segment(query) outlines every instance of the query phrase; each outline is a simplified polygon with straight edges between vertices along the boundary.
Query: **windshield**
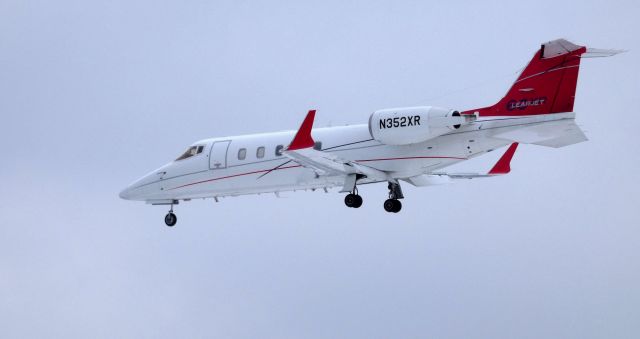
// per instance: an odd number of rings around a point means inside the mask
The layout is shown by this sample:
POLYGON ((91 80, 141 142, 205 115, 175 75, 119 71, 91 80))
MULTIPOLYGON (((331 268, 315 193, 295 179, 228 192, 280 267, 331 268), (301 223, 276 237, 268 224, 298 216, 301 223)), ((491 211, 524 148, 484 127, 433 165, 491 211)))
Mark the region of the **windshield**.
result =
POLYGON ((192 157, 193 156, 199 154, 203 151, 204 147, 203 145, 197 145, 195 146, 191 146, 179 157, 175 160, 177 161, 192 157))

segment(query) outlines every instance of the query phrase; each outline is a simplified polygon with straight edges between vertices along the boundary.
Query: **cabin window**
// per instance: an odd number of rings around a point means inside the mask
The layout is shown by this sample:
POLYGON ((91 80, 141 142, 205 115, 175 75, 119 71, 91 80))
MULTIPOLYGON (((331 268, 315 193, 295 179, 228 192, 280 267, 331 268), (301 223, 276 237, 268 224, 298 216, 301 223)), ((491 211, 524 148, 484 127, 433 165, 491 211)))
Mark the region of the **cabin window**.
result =
POLYGON ((265 154, 265 147, 261 146, 260 148, 259 146, 256 152, 256 157, 259 158, 263 158, 265 154))
POLYGON ((322 142, 320 141, 316 141, 314 144, 313 149, 318 150, 322 150, 322 142))
POLYGON ((244 160, 246 158, 246 154, 247 152, 246 148, 241 148, 240 150, 239 148, 238 155, 238 159, 240 160, 244 160))
POLYGON ((283 145, 277 145, 275 149, 275 155, 278 156, 282 156, 282 154, 284 147, 283 145))

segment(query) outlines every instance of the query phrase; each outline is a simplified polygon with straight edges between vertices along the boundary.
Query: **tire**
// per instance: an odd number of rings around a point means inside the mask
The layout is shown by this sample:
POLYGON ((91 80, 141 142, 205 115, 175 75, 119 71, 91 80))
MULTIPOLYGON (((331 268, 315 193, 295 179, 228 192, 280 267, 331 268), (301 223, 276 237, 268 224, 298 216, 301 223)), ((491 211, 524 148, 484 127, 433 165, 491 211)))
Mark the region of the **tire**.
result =
POLYGON ((394 212, 396 208, 395 199, 388 199, 384 202, 383 206, 385 210, 386 211, 390 213, 394 212))
POLYGON ((345 205, 348 207, 355 207, 357 200, 356 195, 354 194, 349 194, 345 196, 344 201, 345 205))
POLYGON ((394 213, 398 213, 402 208, 402 204, 399 200, 395 199, 394 200, 395 206, 393 212, 394 213))
POLYGON ((177 222, 177 218, 175 214, 170 212, 165 216, 165 224, 170 227, 173 227, 177 222))
POLYGON ((358 208, 362 206, 363 202, 363 200, 361 196, 357 195, 355 195, 355 204, 351 207, 356 208, 358 208))

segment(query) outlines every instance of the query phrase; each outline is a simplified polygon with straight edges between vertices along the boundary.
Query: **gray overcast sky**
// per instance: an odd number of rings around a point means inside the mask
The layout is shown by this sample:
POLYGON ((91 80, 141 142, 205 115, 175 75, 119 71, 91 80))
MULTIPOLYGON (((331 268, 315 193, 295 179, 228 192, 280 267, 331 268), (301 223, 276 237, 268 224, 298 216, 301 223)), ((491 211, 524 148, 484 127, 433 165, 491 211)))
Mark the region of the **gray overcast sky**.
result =
MULTIPOLYGON (((640 170, 636 124, 640 69, 639 1, 529 2, 324 1, 320 3, 219 1, 68 1, 0 0, 0 113, 2 117, 0 223, 0 334, 7 338, 201 338, 637 338, 640 334, 640 227, 637 174, 640 170), (575 110, 591 141, 561 149, 523 145, 516 154, 510 176, 418 189, 405 185, 404 209, 396 216, 383 211, 385 185, 363 186, 364 206, 358 210, 344 208, 340 193, 286 193, 282 199, 269 195, 189 202, 178 206, 179 225, 171 230, 162 224, 166 209, 118 199, 117 192, 134 179, 177 156, 190 143, 200 138, 296 128, 309 108, 319 109, 316 126, 366 122, 372 110, 403 105, 429 104, 461 109, 490 104, 501 96, 541 42, 561 37, 593 47, 631 50, 614 58, 585 60, 580 75, 575 110)), ((470 171, 490 168, 499 151, 459 166, 470 171)))

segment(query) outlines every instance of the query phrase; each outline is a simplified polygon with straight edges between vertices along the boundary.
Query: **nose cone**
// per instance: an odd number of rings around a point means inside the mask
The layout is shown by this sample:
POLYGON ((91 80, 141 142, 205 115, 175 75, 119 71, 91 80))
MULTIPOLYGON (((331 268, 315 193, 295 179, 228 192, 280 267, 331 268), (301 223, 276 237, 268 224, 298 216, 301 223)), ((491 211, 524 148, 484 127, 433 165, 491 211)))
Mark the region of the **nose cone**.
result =
POLYGON ((162 193, 162 189, 159 184, 161 180, 164 169, 168 164, 158 169, 147 174, 129 185, 119 193, 119 197, 126 200, 136 200, 140 201, 152 199, 156 199, 162 193))
POLYGON ((122 190, 119 194, 119 196, 121 199, 130 200, 132 199, 132 192, 131 186, 128 186, 128 187, 122 190))
POLYGON ((119 198, 127 200, 145 200, 153 187, 145 186, 140 187, 139 181, 137 181, 123 189, 119 194, 119 198))

